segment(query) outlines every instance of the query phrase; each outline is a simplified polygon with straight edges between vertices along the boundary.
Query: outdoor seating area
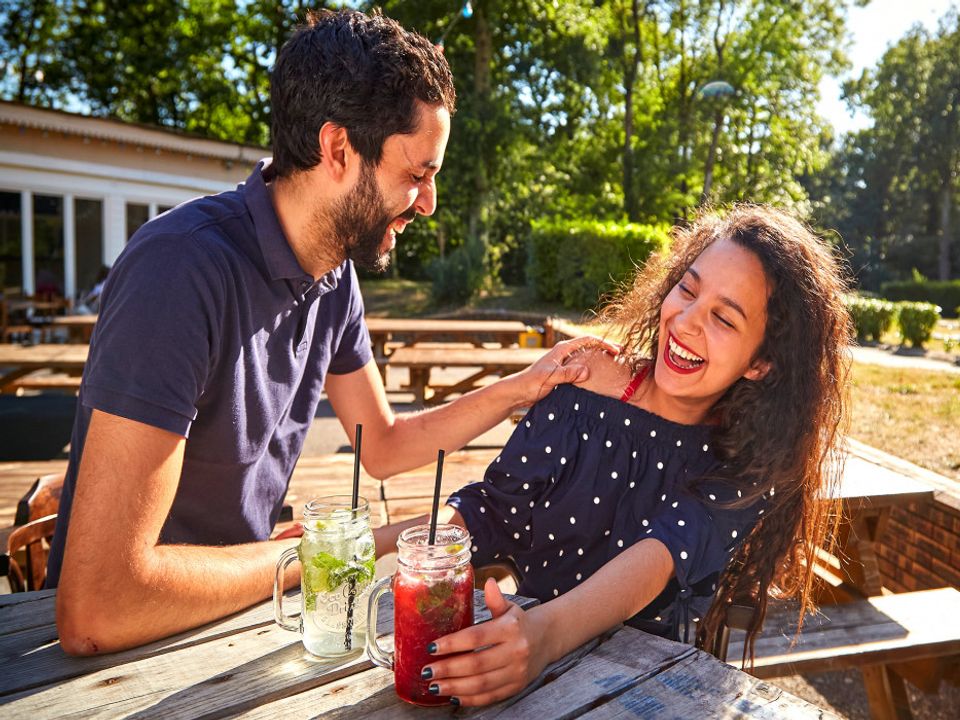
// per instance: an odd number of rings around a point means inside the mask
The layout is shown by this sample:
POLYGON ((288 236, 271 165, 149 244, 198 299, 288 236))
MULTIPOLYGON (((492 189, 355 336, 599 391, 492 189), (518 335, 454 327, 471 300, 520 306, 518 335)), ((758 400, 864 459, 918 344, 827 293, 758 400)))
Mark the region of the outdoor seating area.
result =
MULTIPOLYGON (((943 490, 936 476, 877 450, 854 444, 848 458, 841 490, 850 530, 843 535, 837 557, 823 562, 842 590, 824 581, 820 614, 807 619, 796 644, 792 644, 797 616, 792 608, 772 604, 756 646, 756 664, 750 672, 758 680, 747 684, 738 674, 729 681, 737 692, 769 693, 760 680, 856 667, 862 674, 874 718, 908 717, 903 678, 929 692, 936 692, 941 680, 960 680, 960 626, 948 619, 960 616, 960 591, 945 581, 892 593, 882 559, 896 539, 888 536, 893 512, 915 512, 924 507, 960 519, 959 498, 943 490)), ((0 521, 15 527, 6 531, 7 555, 4 568, 14 589, 37 589, 46 555, 33 549, 51 534, 64 461, 41 463, 0 463, 0 521), (36 534, 22 541, 23 528, 33 528, 36 534)), ((362 473, 359 493, 370 501, 372 525, 377 526, 429 513, 435 468, 427 466, 379 482, 362 473)), ((348 453, 301 458, 291 480, 286 504, 298 509, 308 498, 336 493, 349 486, 354 463, 348 453)), ((186 637, 157 645, 167 662, 184 662, 191 667, 213 654, 220 637, 239 639, 258 628, 274 634, 262 607, 198 632, 212 644, 204 651, 185 652, 186 637)), ((300 682, 275 690, 282 695, 296 695, 296 703, 328 696, 320 689, 359 673, 369 673, 374 686, 363 685, 366 694, 389 683, 391 679, 360 659, 338 670, 300 677, 300 682)), ((450 454, 446 461, 441 496, 479 478, 498 453, 495 449, 472 449, 450 454)), ((51 659, 52 646, 44 647, 45 672, 68 673, 57 677, 96 678, 116 663, 146 663, 155 651, 88 660, 51 659)), ((0 602, 0 611, 35 628, 34 641, 50 642, 52 617, 48 591, 20 606, 14 596, 0 602)), ((6 657, 17 660, 18 671, 5 682, 6 693, 22 688, 30 675, 23 663, 37 646, 7 641, 6 657)), ((588 657, 612 651, 620 642, 636 653, 627 628, 582 651, 588 657)), ((684 657, 683 676, 720 670, 701 652, 684 657)), ((743 652, 742 631, 732 629, 725 660, 739 668, 743 652)), ((960 528, 948 523, 937 531, 939 541, 960 547, 960 528)), ((272 651, 291 654, 292 639, 279 633, 272 651)), ((261 652, 247 643, 252 671, 261 652)), ((292 513, 277 528, 278 534, 293 523, 292 513)), ((774 693, 779 702, 795 702, 789 695, 774 693)), ((733 696, 723 691, 718 701, 732 703, 733 696)), ((350 682, 351 693, 361 693, 358 683, 350 682)), ((90 707, 109 700, 91 697, 90 707)), ((359 694, 356 701, 365 707, 367 695, 359 694)), ((216 703, 229 702, 218 692, 216 703)), ((5 634, 14 631, 4 622, 5 634)))

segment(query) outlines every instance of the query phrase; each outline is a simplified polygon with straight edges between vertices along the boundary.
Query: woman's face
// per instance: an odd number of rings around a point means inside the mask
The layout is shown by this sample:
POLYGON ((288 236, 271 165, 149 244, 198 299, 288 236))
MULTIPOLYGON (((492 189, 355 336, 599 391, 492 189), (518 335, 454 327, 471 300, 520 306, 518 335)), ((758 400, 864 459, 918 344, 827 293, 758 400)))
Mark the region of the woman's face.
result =
POLYGON ((665 299, 661 308, 658 351, 656 360, 654 397, 659 399, 654 411, 682 422, 698 422, 731 385, 742 377, 752 380, 763 378, 769 366, 755 357, 764 337, 769 286, 761 262, 755 254, 730 240, 723 238, 714 242, 703 251, 665 299))

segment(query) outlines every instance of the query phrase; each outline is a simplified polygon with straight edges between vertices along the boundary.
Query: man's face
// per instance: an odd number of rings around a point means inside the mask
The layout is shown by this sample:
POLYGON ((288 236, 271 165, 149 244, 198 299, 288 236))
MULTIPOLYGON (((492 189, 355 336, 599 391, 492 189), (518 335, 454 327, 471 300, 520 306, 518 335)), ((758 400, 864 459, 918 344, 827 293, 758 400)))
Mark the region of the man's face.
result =
POLYGON ((449 134, 449 115, 445 108, 418 103, 419 121, 415 132, 408 135, 395 134, 385 140, 379 168, 363 163, 356 183, 334 206, 332 215, 333 229, 343 245, 346 256, 365 269, 381 272, 388 267, 390 253, 396 242, 396 238, 418 214, 429 216, 436 210, 436 192, 435 177, 441 166, 449 134))

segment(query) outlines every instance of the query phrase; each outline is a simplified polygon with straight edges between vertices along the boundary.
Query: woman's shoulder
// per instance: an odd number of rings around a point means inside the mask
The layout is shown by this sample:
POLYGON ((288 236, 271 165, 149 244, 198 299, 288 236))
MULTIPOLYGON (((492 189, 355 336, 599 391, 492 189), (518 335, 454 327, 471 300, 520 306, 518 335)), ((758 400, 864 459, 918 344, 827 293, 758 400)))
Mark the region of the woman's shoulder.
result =
POLYGON ((590 391, 596 394, 619 399, 632 379, 634 374, 631 368, 619 357, 598 348, 584 350, 578 360, 586 365, 589 371, 588 377, 584 382, 577 383, 577 387, 590 391))

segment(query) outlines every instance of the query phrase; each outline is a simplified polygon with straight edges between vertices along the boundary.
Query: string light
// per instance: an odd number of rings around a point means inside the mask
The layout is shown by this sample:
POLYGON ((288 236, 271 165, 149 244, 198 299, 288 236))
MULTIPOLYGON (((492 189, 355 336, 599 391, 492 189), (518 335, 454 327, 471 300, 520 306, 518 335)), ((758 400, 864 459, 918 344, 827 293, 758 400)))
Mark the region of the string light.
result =
POLYGON ((445 39, 449 32, 454 27, 461 17, 468 19, 472 17, 474 12, 471 2, 467 0, 463 5, 458 13, 452 17, 453 19, 441 36, 435 43, 436 48, 443 52, 445 39))

